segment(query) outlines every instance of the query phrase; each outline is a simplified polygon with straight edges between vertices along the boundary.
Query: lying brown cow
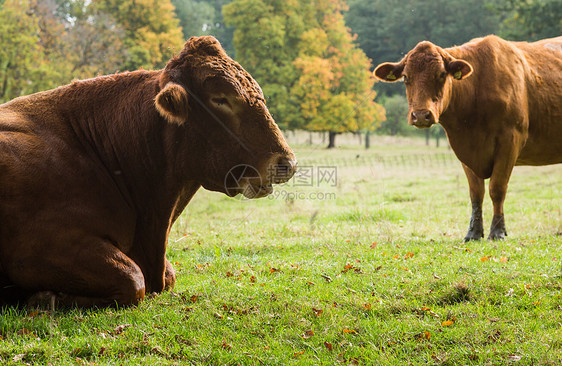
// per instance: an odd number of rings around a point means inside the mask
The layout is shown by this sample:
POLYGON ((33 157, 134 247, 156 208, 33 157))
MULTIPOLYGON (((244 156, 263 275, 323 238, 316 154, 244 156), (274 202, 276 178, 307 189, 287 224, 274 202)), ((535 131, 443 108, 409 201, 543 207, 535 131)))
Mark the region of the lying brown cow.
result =
POLYGON ((494 214, 488 239, 502 239, 506 236, 503 208, 508 182, 514 165, 548 165, 562 162, 562 37, 544 40, 532 43, 505 41, 495 36, 488 36, 457 47, 443 49, 429 42, 421 42, 398 63, 383 63, 375 69, 374 74, 380 80, 391 82, 404 78, 409 106, 408 123, 423 129, 439 122, 446 131, 450 145, 461 162, 468 178, 472 210, 472 216, 466 240, 478 240, 483 237, 482 206, 485 191, 484 179, 490 178, 489 191, 493 204, 494 214))
POLYGON ((229 58, 214 37, 191 38, 181 53, 170 60, 164 70, 129 72, 80 81, 56 89, 19 98, 0 106, 0 290, 14 287, 32 293, 31 302, 47 298, 63 305, 96 306, 137 304, 147 293, 160 292, 175 285, 175 273, 165 255, 169 229, 200 186, 232 195, 241 193, 250 198, 263 197, 271 192, 271 184, 285 182, 293 175, 296 163, 294 155, 268 111, 260 87, 240 65, 229 58), (252 166, 260 175, 238 176, 228 171, 239 165, 252 166), (239 177, 228 183, 224 177, 239 177))

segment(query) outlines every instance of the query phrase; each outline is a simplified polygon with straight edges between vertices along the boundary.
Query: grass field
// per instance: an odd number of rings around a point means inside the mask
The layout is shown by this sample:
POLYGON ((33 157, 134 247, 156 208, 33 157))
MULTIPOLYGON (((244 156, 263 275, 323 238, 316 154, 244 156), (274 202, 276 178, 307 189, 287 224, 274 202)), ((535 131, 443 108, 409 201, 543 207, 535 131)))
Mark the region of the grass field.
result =
MULTIPOLYGON (((168 256, 177 269, 178 281, 175 289, 144 301, 137 307, 124 309, 45 311, 4 308, 0 316, 0 364, 169 365, 197 364, 218 365, 331 365, 335 364, 404 365, 561 365, 562 357, 562 166, 515 168, 505 205, 508 240, 462 243, 468 226, 470 211, 467 183, 459 163, 448 148, 427 147, 419 140, 395 140, 375 137, 370 151, 344 144, 352 143, 342 137, 343 147, 328 151, 319 146, 295 145, 302 174, 278 188, 273 196, 251 202, 201 190, 178 221, 170 237, 168 256)), ((491 202, 487 196, 484 210, 485 230, 491 221, 491 202)))

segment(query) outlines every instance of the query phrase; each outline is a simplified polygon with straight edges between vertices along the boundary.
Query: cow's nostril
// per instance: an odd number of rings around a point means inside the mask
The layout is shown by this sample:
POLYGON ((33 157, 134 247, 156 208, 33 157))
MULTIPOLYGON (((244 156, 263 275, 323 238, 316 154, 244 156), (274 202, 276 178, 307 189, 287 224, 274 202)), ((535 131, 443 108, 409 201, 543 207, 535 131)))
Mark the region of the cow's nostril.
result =
POLYGON ((275 168, 275 178, 285 180, 285 181, 289 179, 294 175, 296 168, 297 164, 296 160, 285 157, 280 157, 275 168))
POLYGON ((417 121, 417 116, 416 112, 412 112, 411 115, 411 119, 413 123, 416 123, 417 121))

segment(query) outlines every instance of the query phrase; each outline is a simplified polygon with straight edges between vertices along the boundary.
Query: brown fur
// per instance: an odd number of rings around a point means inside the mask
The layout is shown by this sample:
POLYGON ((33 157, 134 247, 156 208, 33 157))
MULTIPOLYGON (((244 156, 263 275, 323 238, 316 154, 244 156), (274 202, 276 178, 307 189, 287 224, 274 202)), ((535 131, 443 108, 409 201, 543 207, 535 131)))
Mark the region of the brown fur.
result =
POLYGON ((200 186, 232 195, 243 192, 251 198, 268 194, 270 183, 287 181, 294 173, 294 156, 269 113, 258 85, 240 66, 226 55, 217 41, 211 37, 190 38, 181 54, 171 60, 164 70, 127 72, 74 82, 56 89, 19 98, 0 106, 0 287, 0 302, 5 299, 3 289, 17 288, 30 293, 39 293, 32 299, 40 299, 46 291, 55 294, 57 303, 64 305, 95 306, 136 304, 148 293, 159 292, 174 285, 175 276, 173 268, 165 256, 169 229, 200 186), (224 181, 229 170, 240 163, 256 167, 263 180, 257 183, 254 177, 244 177, 240 186, 228 191, 224 181), (271 167, 286 167, 284 174, 271 176, 271 167))
POLYGON ((458 47, 443 49, 428 42, 421 42, 398 63, 383 63, 375 69, 375 76, 384 81, 395 81, 403 77, 407 78, 406 89, 410 108, 408 117, 409 123, 418 127, 428 127, 437 122, 441 123, 447 134, 451 147, 463 165, 468 179, 473 211, 470 228, 465 240, 479 239, 483 236, 482 221, 482 203, 484 195, 484 180, 490 178, 489 189, 495 211, 489 238, 500 239, 507 235, 503 216, 503 205, 510 176, 514 165, 542 165, 562 163, 562 37, 548 39, 531 43, 506 41, 494 36, 483 37, 458 47))

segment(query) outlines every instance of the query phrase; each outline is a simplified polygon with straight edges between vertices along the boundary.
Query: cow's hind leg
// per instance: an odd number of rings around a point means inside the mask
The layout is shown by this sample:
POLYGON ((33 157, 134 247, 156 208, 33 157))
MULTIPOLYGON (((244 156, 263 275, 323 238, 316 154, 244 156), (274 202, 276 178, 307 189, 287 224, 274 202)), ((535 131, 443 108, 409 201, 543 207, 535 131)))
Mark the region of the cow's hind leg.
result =
POLYGON ((465 242, 473 240, 480 240, 484 235, 483 229, 482 206, 485 190, 484 179, 478 177, 470 168, 463 164, 463 167, 468 180, 469 186, 470 196, 472 207, 472 213, 468 232, 464 238, 465 242))
POLYGON ((89 307, 122 306, 135 305, 145 297, 145 286, 143 274, 138 266, 128 257, 112 244, 102 240, 91 243, 85 243, 80 246, 52 249, 47 256, 31 256, 20 261, 12 269, 11 277, 23 288, 32 289, 38 292, 29 299, 28 305, 44 304, 45 305, 89 307))

